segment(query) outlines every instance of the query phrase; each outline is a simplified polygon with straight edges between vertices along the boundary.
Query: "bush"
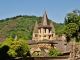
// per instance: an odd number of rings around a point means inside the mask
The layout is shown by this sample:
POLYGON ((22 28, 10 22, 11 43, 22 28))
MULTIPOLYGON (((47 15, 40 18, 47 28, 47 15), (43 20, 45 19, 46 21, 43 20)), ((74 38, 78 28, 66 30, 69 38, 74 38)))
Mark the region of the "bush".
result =
POLYGON ((41 51, 40 53, 42 54, 46 52, 41 51))
POLYGON ((59 56, 62 56, 64 54, 61 52, 57 52, 58 57, 59 56))
POLYGON ((59 56, 63 55, 62 52, 57 52, 57 50, 55 49, 49 49, 49 56, 59 56))
POLYGON ((38 53, 33 53, 32 57, 33 56, 38 56, 38 53))
MULTIPOLYGON (((31 54, 30 54, 30 50, 29 50, 28 44, 24 40, 21 39, 17 41, 14 40, 12 41, 10 39, 7 39, 7 41, 3 43, 3 44, 0 46, 0 49, 1 51, 0 52, 3 52, 0 56, 5 54, 3 51, 5 48, 3 49, 4 46, 8 46, 9 48, 7 51, 5 50, 8 56, 9 55, 9 57, 14 58, 14 57, 27 57, 27 56, 31 56, 31 54)), ((1 58, 4 58, 4 57, 1 57, 1 58)), ((6 56, 5 56, 6 57, 6 56)))

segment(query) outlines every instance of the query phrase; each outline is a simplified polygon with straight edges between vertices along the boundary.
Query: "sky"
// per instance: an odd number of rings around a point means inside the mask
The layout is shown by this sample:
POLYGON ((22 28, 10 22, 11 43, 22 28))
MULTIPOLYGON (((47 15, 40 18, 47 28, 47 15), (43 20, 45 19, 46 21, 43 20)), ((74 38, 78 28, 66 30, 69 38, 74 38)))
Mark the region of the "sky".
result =
POLYGON ((38 17, 42 17, 44 12, 44 8, 46 11, 48 19, 50 19, 55 22, 58 23, 64 23, 64 19, 67 13, 71 13, 73 10, 78 9, 80 10, 80 0, 0 0, 0 20, 12 17, 19 15, 27 15, 32 16, 33 15, 38 17))

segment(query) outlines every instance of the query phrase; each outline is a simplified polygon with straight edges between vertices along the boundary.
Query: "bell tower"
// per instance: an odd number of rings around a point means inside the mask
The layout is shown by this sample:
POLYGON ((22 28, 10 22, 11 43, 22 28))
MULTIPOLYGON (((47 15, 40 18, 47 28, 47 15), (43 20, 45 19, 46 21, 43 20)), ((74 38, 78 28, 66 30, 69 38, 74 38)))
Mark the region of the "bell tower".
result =
POLYGON ((36 20, 35 26, 33 32, 33 39, 31 40, 36 40, 40 41, 47 40, 53 40, 54 37, 55 39, 55 31, 52 21, 51 21, 50 25, 47 17, 46 11, 44 9, 43 19, 42 17, 41 25, 39 27, 36 20))

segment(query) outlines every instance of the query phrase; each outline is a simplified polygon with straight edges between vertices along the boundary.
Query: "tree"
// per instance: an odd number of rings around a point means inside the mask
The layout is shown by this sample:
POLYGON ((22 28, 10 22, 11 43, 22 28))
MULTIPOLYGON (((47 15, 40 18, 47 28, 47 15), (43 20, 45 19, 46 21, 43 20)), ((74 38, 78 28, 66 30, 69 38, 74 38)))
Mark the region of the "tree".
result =
MULTIPOLYGON (((27 43, 24 40, 21 39, 17 41, 14 40, 14 41, 11 41, 11 39, 7 39, 7 41, 2 44, 0 47, 1 50, 5 46, 9 47, 9 49, 6 51, 8 56, 12 58, 14 58, 14 57, 27 57, 27 56, 31 56, 31 54, 30 54, 30 50, 27 43)), ((1 55, 4 55, 5 53, 2 54, 0 55, 1 56, 1 55)), ((0 51, 0 52, 3 52, 3 50, 0 51)), ((1 57, 1 58, 4 58, 4 57, 1 57)), ((5 57, 6 57, 6 56, 5 57)))
POLYGON ((71 37, 75 37, 76 35, 74 34, 77 34, 79 29, 78 25, 75 23, 69 23, 69 24, 65 26, 65 32, 67 35, 67 36, 71 37))
MULTIPOLYGON (((67 40, 69 40, 72 36, 73 38, 76 37, 76 39, 78 38, 77 35, 78 37, 78 32, 80 32, 80 10, 76 9, 71 12, 73 13, 68 13, 65 18, 65 23, 64 21, 65 25, 65 29, 64 27, 65 34, 67 35, 67 40)), ((80 41, 78 40, 76 40, 76 41, 80 41)))
POLYGON ((65 17, 65 23, 64 21, 65 25, 66 25, 70 23, 76 23, 80 21, 80 17, 79 19, 80 15, 80 10, 76 10, 76 9, 71 12, 73 13, 67 13, 67 15, 65 17))

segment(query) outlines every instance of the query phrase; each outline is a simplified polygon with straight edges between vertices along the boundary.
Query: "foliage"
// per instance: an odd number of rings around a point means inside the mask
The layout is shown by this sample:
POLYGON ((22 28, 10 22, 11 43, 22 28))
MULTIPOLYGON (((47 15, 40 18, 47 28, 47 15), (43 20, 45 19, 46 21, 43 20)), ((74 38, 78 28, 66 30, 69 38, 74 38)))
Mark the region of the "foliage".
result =
POLYGON ((41 55, 42 54, 46 52, 40 51, 41 55))
POLYGON ((57 50, 55 49, 49 49, 49 56, 59 56, 63 55, 62 52, 57 52, 57 50))
POLYGON ((3 43, 0 43, 0 47, 2 44, 3 43))
MULTIPOLYGON (((25 15, 21 16, 23 15, 20 15, 13 17, 0 20, 0 35, 3 36, 7 37, 8 38, 12 37, 14 39, 17 34, 17 37, 20 33, 22 39, 25 40, 32 40, 32 36, 35 23, 37 21, 39 25, 40 25, 42 18, 42 17, 31 16, 25 15)), ((53 22, 54 27, 56 31, 58 30, 62 30, 64 27, 65 26, 61 23, 57 23, 53 22)), ((50 18, 49 20, 48 18, 49 22, 51 22, 50 18)), ((58 33, 57 32, 57 34, 58 34, 58 33)))
POLYGON ((65 25, 65 29, 64 27, 65 34, 67 35, 67 40, 69 40, 72 36, 73 38, 76 37, 76 41, 79 41, 78 36, 79 31, 80 33, 80 10, 76 9, 71 12, 73 13, 68 13, 65 18, 65 23, 64 21, 65 25))
POLYGON ((56 30, 56 35, 58 35, 60 37, 63 33, 64 35, 64 29, 62 30, 56 30))
MULTIPOLYGON (((32 56, 30 55, 30 50, 29 50, 28 44, 24 40, 20 39, 20 40, 16 41, 11 38, 10 39, 7 39, 7 41, 5 42, 0 46, 0 49, 1 51, 0 52, 3 52, 3 54, 0 55, 1 58, 4 58, 4 57, 1 57, 1 55, 3 56, 6 53, 8 57, 8 59, 10 57, 12 58, 12 57, 27 57, 27 56, 32 56), (3 51, 5 48, 3 49, 4 46, 7 46, 6 48, 8 47, 8 50, 5 50, 5 53, 3 51)), ((6 57, 6 56, 5 57, 6 57)))
POLYGON ((75 23, 70 23, 66 25, 65 28, 65 32, 67 36, 72 37, 70 36, 75 36, 75 33, 77 33, 79 29, 78 25, 75 23))
POLYGON ((38 56, 38 53, 33 53, 32 57, 33 56, 38 56))

